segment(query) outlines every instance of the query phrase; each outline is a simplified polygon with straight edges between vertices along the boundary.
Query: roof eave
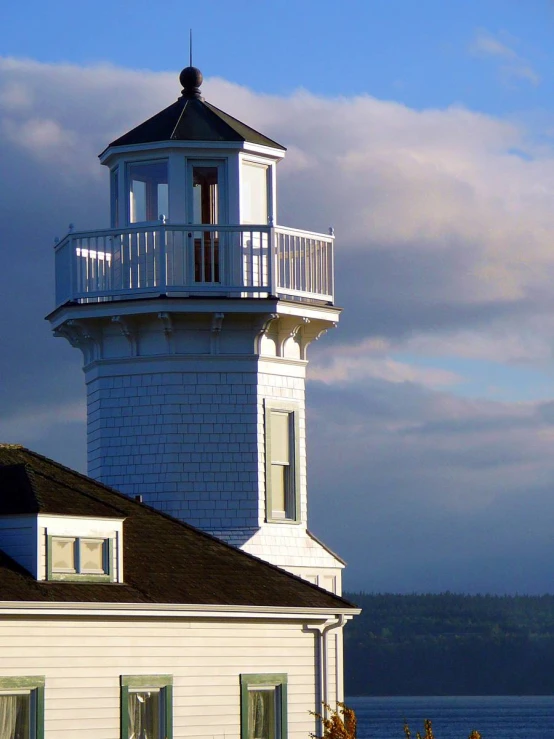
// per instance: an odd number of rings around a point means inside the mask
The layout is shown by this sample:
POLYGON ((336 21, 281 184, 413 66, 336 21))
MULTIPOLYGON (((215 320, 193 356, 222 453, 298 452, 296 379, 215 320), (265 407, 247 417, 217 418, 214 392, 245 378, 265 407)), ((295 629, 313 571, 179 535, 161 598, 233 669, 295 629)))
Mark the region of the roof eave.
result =
POLYGON ((157 152, 165 150, 186 149, 205 149, 221 151, 227 150, 232 151, 241 151, 268 156, 276 160, 284 159, 285 150, 252 143, 247 141, 195 141, 165 140, 155 142, 122 146, 109 146, 99 154, 100 164, 109 166, 114 158, 129 154, 157 152))
POLYGON ((96 616, 142 618, 148 617, 155 618, 220 618, 224 617, 262 619, 267 618, 289 620, 325 621, 342 614, 348 620, 361 612, 360 608, 339 604, 333 608, 226 605, 165 603, 109 603, 85 602, 19 601, 0 601, 0 616, 44 615, 45 617, 58 616, 96 616))

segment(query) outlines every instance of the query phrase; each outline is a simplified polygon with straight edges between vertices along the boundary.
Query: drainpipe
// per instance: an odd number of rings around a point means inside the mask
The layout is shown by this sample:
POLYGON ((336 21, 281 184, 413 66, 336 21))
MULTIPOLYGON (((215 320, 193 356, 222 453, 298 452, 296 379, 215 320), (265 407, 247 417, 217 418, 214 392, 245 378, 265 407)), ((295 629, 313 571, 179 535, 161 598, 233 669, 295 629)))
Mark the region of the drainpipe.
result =
MULTIPOLYGON (((316 697, 316 713, 320 713, 323 718, 327 718, 329 701, 328 690, 328 641, 327 636, 330 631, 343 627, 347 620, 344 614, 340 614, 336 618, 328 620, 322 624, 312 626, 306 625, 304 628, 307 632, 312 630, 319 635, 318 644, 318 659, 317 680, 318 694, 316 697)), ((322 736, 323 730, 322 719, 318 719, 317 735, 322 736)))

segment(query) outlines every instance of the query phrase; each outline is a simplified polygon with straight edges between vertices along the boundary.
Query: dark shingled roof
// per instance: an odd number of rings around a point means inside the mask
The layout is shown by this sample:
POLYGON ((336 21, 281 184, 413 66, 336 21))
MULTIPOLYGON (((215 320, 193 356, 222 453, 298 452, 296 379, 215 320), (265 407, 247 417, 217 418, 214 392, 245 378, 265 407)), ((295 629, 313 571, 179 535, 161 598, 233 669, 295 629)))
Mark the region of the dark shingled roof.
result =
POLYGON ((222 542, 209 535, 125 496, 120 493, 38 454, 19 446, 0 445, 0 515, 42 512, 75 515, 124 518, 124 566, 125 584, 104 583, 40 582, 0 550, 0 601, 96 602, 125 603, 174 603, 196 605, 222 605, 336 609, 355 608, 351 603, 222 542))
POLYGON ((174 103, 122 136, 110 143, 109 147, 116 147, 167 141, 247 142, 284 150, 284 147, 200 98, 182 96, 174 103))

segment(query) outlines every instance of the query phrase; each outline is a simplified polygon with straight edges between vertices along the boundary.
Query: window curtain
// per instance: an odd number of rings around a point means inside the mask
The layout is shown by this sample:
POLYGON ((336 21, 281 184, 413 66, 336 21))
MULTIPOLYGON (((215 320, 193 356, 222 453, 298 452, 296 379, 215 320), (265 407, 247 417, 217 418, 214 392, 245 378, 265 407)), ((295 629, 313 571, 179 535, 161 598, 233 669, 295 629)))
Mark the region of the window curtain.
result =
POLYGON ((127 739, 160 739, 160 722, 159 707, 160 693, 140 692, 130 692, 128 695, 128 713, 129 717, 128 730, 129 735, 127 739))
POLYGON ((250 691, 249 696, 249 703, 248 732, 249 739, 273 739, 271 702, 274 700, 274 691, 264 690, 262 691, 250 691))
POLYGON ((0 698, 0 739, 16 739, 16 729, 18 709, 18 696, 14 695, 2 695, 0 698))

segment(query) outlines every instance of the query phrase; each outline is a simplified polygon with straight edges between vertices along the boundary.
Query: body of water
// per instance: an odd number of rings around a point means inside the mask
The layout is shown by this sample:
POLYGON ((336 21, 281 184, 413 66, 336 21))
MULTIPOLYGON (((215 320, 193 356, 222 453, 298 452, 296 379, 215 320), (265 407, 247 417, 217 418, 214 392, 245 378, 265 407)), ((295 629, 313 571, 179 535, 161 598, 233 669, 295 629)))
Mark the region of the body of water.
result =
POLYGON ((424 734, 423 723, 426 718, 431 718, 436 739, 467 739, 472 729, 477 729, 484 739, 554 739, 554 696, 507 696, 487 697, 354 697, 346 699, 346 704, 355 710, 358 720, 358 739, 404 739, 403 726, 406 719, 414 738, 417 730, 424 734))

